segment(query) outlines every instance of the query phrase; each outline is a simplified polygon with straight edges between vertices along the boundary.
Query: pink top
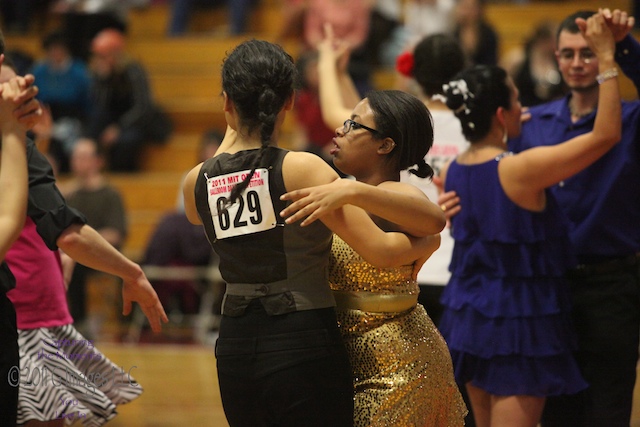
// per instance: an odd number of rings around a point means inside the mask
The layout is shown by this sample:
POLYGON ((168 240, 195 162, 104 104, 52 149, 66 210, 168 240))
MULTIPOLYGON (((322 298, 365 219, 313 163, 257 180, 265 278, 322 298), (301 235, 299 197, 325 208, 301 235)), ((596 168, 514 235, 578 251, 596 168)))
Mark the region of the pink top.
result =
POLYGON ((37 232, 35 224, 31 219, 27 218, 23 229, 18 239, 8 252, 5 259, 16 279, 16 287, 6 294, 15 306, 18 329, 33 329, 71 324, 73 320, 69 312, 68 308, 60 258, 58 251, 49 250, 37 232))

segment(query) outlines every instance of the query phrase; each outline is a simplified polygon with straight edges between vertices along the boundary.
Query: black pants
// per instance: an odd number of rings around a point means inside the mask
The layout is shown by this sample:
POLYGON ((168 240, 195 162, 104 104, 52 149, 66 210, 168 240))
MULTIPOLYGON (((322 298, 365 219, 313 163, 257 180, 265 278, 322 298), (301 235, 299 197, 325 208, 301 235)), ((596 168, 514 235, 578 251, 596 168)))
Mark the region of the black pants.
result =
POLYGON ((543 427, 629 427, 638 356, 640 325, 640 267, 636 265, 605 274, 591 274, 582 276, 570 275, 573 304, 573 316, 578 338, 579 350, 576 357, 584 377, 589 384, 589 388, 585 391, 575 395, 547 399, 542 421, 543 427))
POLYGON ((337 328, 334 309, 309 310, 272 316, 267 315, 259 300, 254 300, 240 317, 223 316, 216 351, 219 383, 224 411, 231 427, 270 427, 281 426, 300 427, 351 427, 353 423, 353 383, 348 357, 337 328))
POLYGON ((10 427, 14 427, 16 423, 18 399, 18 385, 20 378, 20 373, 19 369, 20 363, 18 349, 18 337, 15 311, 13 305, 4 292, 0 292, 0 425, 10 427))

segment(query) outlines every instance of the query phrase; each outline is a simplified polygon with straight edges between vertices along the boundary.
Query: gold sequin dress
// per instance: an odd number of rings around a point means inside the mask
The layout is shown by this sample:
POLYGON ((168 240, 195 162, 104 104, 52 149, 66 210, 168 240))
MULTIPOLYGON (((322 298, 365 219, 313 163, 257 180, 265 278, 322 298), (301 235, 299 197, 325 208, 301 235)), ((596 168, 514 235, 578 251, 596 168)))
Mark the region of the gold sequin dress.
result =
POLYGON ((350 247, 338 237, 334 236, 329 272, 329 280, 336 299, 340 327, 350 358, 354 374, 355 400, 354 426, 359 427, 371 426, 388 427, 446 427, 463 426, 467 411, 454 379, 451 359, 446 343, 422 306, 417 301, 419 286, 411 278, 412 266, 383 269, 377 268, 366 262, 350 247))

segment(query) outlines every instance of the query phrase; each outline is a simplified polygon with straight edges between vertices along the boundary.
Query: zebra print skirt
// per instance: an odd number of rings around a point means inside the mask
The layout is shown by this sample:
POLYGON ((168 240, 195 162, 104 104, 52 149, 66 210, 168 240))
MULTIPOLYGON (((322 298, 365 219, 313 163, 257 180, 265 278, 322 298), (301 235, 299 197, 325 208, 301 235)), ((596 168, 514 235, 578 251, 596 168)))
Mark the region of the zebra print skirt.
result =
MULTIPOLYGON (((87 427, 101 426, 116 416, 116 405, 127 403, 136 398, 142 393, 142 388, 131 376, 131 368, 120 367, 113 363, 95 348, 92 340, 85 339, 71 324, 57 327, 28 330, 18 330, 19 336, 18 340, 20 357, 19 382, 18 425, 24 424, 30 420, 46 421, 64 418, 67 425, 79 420, 87 427)), ((18 381, 18 374, 9 372, 9 381, 18 381)))

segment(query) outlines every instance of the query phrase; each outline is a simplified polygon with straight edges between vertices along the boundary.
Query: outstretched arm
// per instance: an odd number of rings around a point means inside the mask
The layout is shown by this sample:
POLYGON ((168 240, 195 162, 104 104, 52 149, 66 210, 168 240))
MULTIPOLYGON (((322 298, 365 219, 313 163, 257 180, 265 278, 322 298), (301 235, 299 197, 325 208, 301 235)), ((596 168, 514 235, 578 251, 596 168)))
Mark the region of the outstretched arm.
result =
MULTIPOLYGON (((339 236, 368 262, 379 267, 390 267, 411 264, 431 253, 435 250, 433 237, 417 238, 398 232, 385 232, 378 227, 364 210, 356 206, 347 204, 327 212, 321 219, 326 226, 339 236)), ((286 188, 292 191, 330 183, 338 179, 337 174, 323 160, 312 154, 299 152, 291 152, 285 158, 283 164, 283 174, 286 188), (313 170, 314 174, 309 174, 308 170, 313 170)), ((298 226, 294 224, 287 226, 298 226)))
POLYGON ((122 295, 123 299, 123 315, 131 314, 132 302, 138 302, 142 310, 149 320, 152 328, 155 332, 161 331, 161 323, 167 323, 168 319, 155 291, 149 282, 140 266, 127 258, 110 244, 93 228, 85 224, 73 224, 66 229, 57 240, 58 247, 77 262, 91 268, 120 277, 123 281, 122 295))

